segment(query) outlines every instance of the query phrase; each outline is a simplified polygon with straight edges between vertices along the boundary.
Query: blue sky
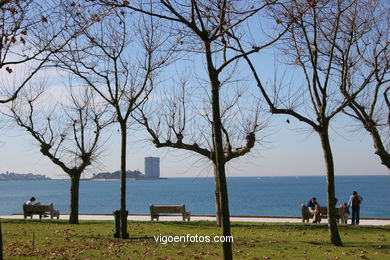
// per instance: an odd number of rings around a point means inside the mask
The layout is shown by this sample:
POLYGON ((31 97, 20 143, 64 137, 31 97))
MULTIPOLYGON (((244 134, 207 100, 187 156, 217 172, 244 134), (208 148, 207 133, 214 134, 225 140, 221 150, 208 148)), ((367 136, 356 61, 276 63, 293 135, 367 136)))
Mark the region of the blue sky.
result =
MULTIPOLYGON (((228 176, 271 176, 325 175, 323 157, 318 136, 304 125, 293 119, 289 125, 285 121, 286 116, 279 116, 279 119, 273 117, 270 125, 265 131, 264 143, 257 144, 253 152, 242 158, 234 160, 227 167, 228 176)), ((157 149, 146 140, 147 136, 139 130, 130 132, 129 136, 127 161, 129 169, 133 170, 138 169, 144 171, 144 157, 151 156, 157 156, 161 158, 161 177, 212 177, 211 166, 208 161, 191 153, 162 148, 157 149)), ((2 154, 0 158, 0 172, 11 171, 22 173, 32 172, 46 175, 53 178, 66 178, 67 176, 60 168, 54 165, 46 158, 39 154, 39 149, 31 137, 18 127, 9 125, 8 127, 1 129, 1 146, 2 154)), ((361 131, 343 133, 343 127, 332 132, 332 141, 335 163, 336 175, 375 174, 388 174, 387 169, 381 165, 374 151, 370 136, 361 131)), ((119 135, 113 130, 113 134, 106 144, 104 152, 97 165, 91 167, 85 176, 93 172, 106 171, 113 171, 119 169, 119 135)))
MULTIPOLYGON (((258 133, 260 141, 250 154, 230 162, 227 167, 227 176, 273 176, 325 175, 323 156, 318 136, 305 124, 285 115, 273 115, 269 120, 269 125, 263 130, 258 133), (286 119, 290 119, 290 124, 286 124, 286 119)), ((353 175, 388 174, 388 170, 380 164, 378 157, 374 154, 374 150, 369 134, 361 129, 359 124, 340 114, 332 124, 331 141, 334 155, 336 175, 353 175)), ((143 130, 137 129, 129 130, 127 164, 129 170, 138 170, 144 171, 144 157, 151 156, 161 157, 161 177, 212 177, 212 169, 209 161, 189 152, 163 148, 156 149, 151 143, 149 137, 143 130)), ((31 136, 10 121, 6 126, 0 129, 0 144, 2 152, 0 158, 0 172, 10 171, 21 173, 33 172, 46 175, 53 178, 67 178, 66 174, 39 153, 39 148, 31 136)), ((119 169, 120 134, 116 131, 119 127, 115 126, 108 133, 112 135, 107 141, 104 147, 104 151, 98 162, 87 170, 84 176, 88 177, 93 173, 104 171, 115 171, 119 169)), ((272 82, 274 57, 272 53, 260 59, 265 81, 272 82)), ((59 82, 65 79, 53 78, 54 74, 49 74, 52 86, 50 91, 54 99, 62 97, 62 92, 59 86, 59 82)))
MULTIPOLYGON (((262 141, 258 143, 250 154, 229 163, 227 167, 227 176, 273 176, 325 175, 324 162, 318 135, 311 130, 307 125, 285 115, 273 115, 269 121, 269 126, 258 134, 262 141), (286 124, 286 119, 290 120, 290 124, 286 124)), ((388 174, 388 170, 380 164, 378 157, 374 153, 374 148, 369 134, 361 129, 361 125, 340 114, 332 124, 331 141, 334 155, 336 175, 355 175, 388 174)), ((129 130, 128 140, 127 169, 132 170, 138 169, 144 172, 144 157, 152 156, 161 157, 161 177, 212 177, 211 163, 193 153, 164 148, 157 149, 151 143, 148 135, 141 130, 129 130)), ((46 175, 53 178, 67 178, 66 174, 39 153, 39 148, 33 138, 13 123, 9 123, 4 127, 0 129, 0 145, 1 149, 0 162, 0 172, 37 173, 46 175)), ((84 177, 88 177, 92 173, 104 171, 117 171, 120 165, 119 154, 120 149, 119 144, 120 137, 116 126, 110 130, 111 136, 104 147, 104 151, 97 164, 89 168, 84 177)), ((274 69, 275 50, 270 48, 264 55, 256 56, 256 65, 260 69, 264 82, 272 82, 274 69)), ((52 77, 56 74, 49 74, 52 84, 58 84, 58 80, 52 77)), ((52 91, 54 95, 61 96, 61 92, 55 87, 52 91)), ((0 74, 3 79, 8 76, 7 80, 12 80, 13 75, 0 74)), ((198 74, 202 74, 201 66, 193 66, 199 68, 198 74)), ((283 72, 284 68, 281 64, 278 69, 283 72)), ((247 73, 244 68, 239 67, 245 71, 240 71, 243 75, 247 73)), ((177 73, 173 68, 167 73, 177 73)), ((252 92, 257 90, 252 86, 252 92)), ((176 77, 168 74, 167 77, 176 77)), ((290 72, 289 77, 294 75, 290 72)))

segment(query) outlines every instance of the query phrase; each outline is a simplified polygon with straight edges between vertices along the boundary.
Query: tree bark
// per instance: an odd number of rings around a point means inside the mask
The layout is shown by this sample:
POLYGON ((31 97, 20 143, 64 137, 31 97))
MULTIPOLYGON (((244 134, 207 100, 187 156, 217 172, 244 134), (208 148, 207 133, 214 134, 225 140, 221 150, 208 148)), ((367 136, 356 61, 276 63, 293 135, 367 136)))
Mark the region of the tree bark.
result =
POLYGON ((326 168, 326 174, 327 196, 327 206, 328 226, 329 234, 331 243, 336 246, 343 246, 341 238, 339 234, 336 219, 335 203, 336 205, 335 196, 335 192, 334 169, 334 163, 329 138, 328 129, 326 126, 323 131, 319 133, 323 150, 326 168))
MULTIPOLYGON (((220 109, 220 101, 219 92, 220 84, 217 71, 213 68, 212 63, 210 44, 205 42, 206 56, 211 87, 212 114, 213 122, 213 134, 214 154, 217 178, 218 180, 218 190, 220 197, 220 203, 222 234, 225 238, 231 236, 229 207, 228 202, 228 194, 226 181, 224 152, 222 134, 222 127, 220 109)), ((223 243, 223 251, 224 259, 227 260, 233 259, 232 253, 231 242, 229 241, 223 243)))
POLYGON ((124 239, 129 238, 129 234, 127 232, 127 222, 126 199, 126 153, 127 135, 127 131, 126 122, 120 122, 121 130, 121 159, 120 182, 120 234, 120 238, 124 239))
MULTIPOLYGON (((222 231, 222 235, 226 238, 231 236, 230 221, 230 217, 228 199, 228 193, 226 179, 225 169, 225 165, 222 161, 222 163, 218 164, 218 176, 219 182, 220 202, 221 218, 222 231)), ((232 246, 230 241, 225 241, 223 244, 223 248, 224 260, 229 260, 233 259, 232 252, 232 246)))
POLYGON ((381 137, 377 129, 377 128, 372 126, 372 127, 367 128, 367 129, 370 133, 372 137, 375 149, 375 154, 376 154, 380 157, 381 163, 387 167, 390 172, 390 155, 386 150, 386 149, 383 144, 381 137))
POLYGON ((70 207, 69 224, 78 224, 79 222, 79 189, 80 179, 81 173, 78 173, 71 175, 70 199, 70 207))
POLYGON ((2 229, 1 225, 2 227, 1 218, 0 221, 0 260, 3 260, 3 246, 2 233, 2 229))
POLYGON ((219 183, 216 164, 214 164, 214 179, 215 195, 215 199, 216 217, 216 225, 219 227, 221 227, 221 207, 220 202, 219 183))

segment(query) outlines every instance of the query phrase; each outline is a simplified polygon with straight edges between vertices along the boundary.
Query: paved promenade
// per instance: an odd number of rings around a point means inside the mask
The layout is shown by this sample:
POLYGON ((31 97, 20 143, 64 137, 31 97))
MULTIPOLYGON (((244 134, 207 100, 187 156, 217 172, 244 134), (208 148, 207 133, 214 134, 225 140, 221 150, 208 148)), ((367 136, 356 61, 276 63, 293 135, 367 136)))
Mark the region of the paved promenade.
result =
MULTIPOLYGON (((230 218, 232 222, 248 222, 287 223, 301 223, 301 218, 287 217, 239 217, 233 216, 230 218)), ((360 220, 360 225, 375 225, 377 226, 390 225, 390 219, 364 219, 364 218, 360 220)), ((112 215, 94 215, 79 215, 79 220, 112 220, 114 219, 112 215)), ((215 217, 211 216, 193 215, 191 217, 191 221, 214 221, 215 217)), ((150 215, 129 215, 128 220, 141 221, 150 221, 150 215)), ((164 217, 160 217, 160 221, 182 221, 182 216, 170 216, 166 217, 162 216, 164 217)), ((1 219, 23 219, 23 215, 9 215, 7 216, 0 216, 1 219)), ((69 219, 69 215, 61 215, 60 219, 69 219)), ((323 219, 322 223, 327 223, 327 219, 323 219)), ((36 219, 39 217, 34 214, 34 218, 36 219)))

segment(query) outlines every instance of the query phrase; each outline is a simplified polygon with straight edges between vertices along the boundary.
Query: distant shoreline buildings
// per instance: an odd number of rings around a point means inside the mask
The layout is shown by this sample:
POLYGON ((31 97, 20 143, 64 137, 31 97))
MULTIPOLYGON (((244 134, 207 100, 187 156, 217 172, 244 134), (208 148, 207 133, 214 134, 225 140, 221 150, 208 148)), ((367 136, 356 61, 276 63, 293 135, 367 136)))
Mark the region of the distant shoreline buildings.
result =
MULTIPOLYGON (((132 171, 126 171, 126 179, 139 180, 146 180, 167 179, 160 177, 160 157, 145 157, 145 174, 144 174, 138 170, 132 171)), ((28 173, 29 174, 21 174, 10 172, 0 173, 0 181, 28 180, 52 180, 52 179, 44 175, 28 173)), ((120 171, 116 171, 114 172, 106 172, 96 173, 90 178, 81 179, 83 180, 120 180, 120 171)))
POLYGON ((7 173, 0 173, 0 181, 5 181, 24 180, 50 180, 52 179, 44 175, 28 173, 29 174, 22 174, 10 172, 5 172, 7 173))
MULTIPOLYGON (((150 180, 167 179, 165 178, 161 178, 160 175, 160 158, 158 157, 146 157, 144 158, 145 166, 145 174, 141 173, 139 170, 131 171, 126 171, 126 179, 133 180, 150 180)), ((120 171, 117 171, 113 172, 105 172, 94 174, 93 175, 90 179, 83 179, 86 180, 119 180, 120 178, 120 171)))

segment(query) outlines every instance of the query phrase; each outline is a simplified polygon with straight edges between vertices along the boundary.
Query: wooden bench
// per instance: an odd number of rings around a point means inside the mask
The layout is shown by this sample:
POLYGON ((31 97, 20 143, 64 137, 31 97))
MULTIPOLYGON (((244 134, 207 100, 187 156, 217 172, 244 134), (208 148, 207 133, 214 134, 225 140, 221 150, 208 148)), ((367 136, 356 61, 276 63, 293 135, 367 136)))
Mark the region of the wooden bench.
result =
POLYGON ((40 215, 39 216, 41 220, 43 214, 49 214, 52 220, 54 217, 58 217, 56 218, 59 219, 60 213, 58 210, 55 210, 53 204, 45 205, 41 204, 37 205, 29 205, 23 204, 23 210, 24 218, 31 217, 32 220, 34 214, 40 215))
POLYGON ((180 205, 155 205, 151 204, 150 207, 151 220, 152 222, 155 218, 158 222, 160 216, 172 216, 172 214, 177 213, 181 214, 183 218, 183 221, 187 220, 190 221, 190 212, 189 212, 185 210, 185 206, 184 204, 180 205), (160 214, 164 212, 165 215, 160 214), (170 215, 166 215, 166 214, 168 214, 170 215))
MULTIPOLYGON (((347 219, 344 219, 344 214, 345 212, 349 212, 348 209, 349 208, 336 207, 336 218, 338 223, 341 219, 341 223, 346 223, 347 219)), ((310 216, 310 212, 308 208, 305 204, 301 204, 301 208, 302 220, 303 224, 305 221, 309 222, 309 221, 312 217, 310 216)), ((327 216, 327 207, 320 207, 320 210, 323 218, 327 216)))
MULTIPOLYGON (((310 214, 309 208, 305 204, 301 204, 301 208, 302 220, 303 224, 305 222, 310 222, 308 221, 312 218, 310 214)), ((327 207, 320 207, 320 212, 321 210, 322 217, 327 216, 327 207)))

